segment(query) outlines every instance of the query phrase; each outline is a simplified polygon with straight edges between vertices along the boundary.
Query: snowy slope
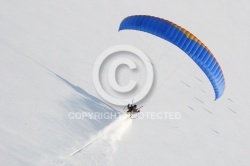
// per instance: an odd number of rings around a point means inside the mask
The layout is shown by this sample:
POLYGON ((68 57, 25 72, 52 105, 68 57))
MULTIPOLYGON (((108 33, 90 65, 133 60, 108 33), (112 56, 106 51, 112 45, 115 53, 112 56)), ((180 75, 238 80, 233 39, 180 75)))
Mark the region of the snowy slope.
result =
POLYGON ((68 155, 84 144, 93 137, 107 125, 112 121, 106 120, 101 121, 88 119, 70 119, 70 112, 75 113, 84 111, 89 113, 98 112, 118 112, 109 106, 79 87, 76 86, 40 64, 26 57, 21 53, 16 52, 5 47, 1 49, 3 54, 1 56, 2 60, 1 71, 1 127, 1 164, 6 165, 35 165, 39 164, 43 165, 48 163, 52 165, 59 162, 59 158, 68 155))
POLYGON ((196 0, 188 1, 165 1, 161 0, 153 1, 79 1, 56 0, 32 1, 28 0, 16 1, 7 1, 1 0, 0 5, 0 106, 1 113, 0 122, 0 157, 1 165, 171 165, 249 165, 250 137, 248 102, 250 69, 248 63, 250 24, 248 17, 250 9, 250 3, 245 0, 237 1, 200 1, 196 0), (156 78, 149 96, 139 103, 143 106, 142 112, 176 112, 182 114, 181 119, 175 120, 138 119, 132 121, 125 116, 121 116, 117 120, 111 119, 96 120, 90 119, 69 119, 69 113, 96 112, 121 113, 123 108, 107 105, 101 100, 92 83, 92 72, 95 61, 102 51, 115 44, 127 44, 137 47, 145 52, 152 61, 156 78), (213 90, 207 78, 193 62, 181 51, 171 44, 156 37, 140 32, 131 31, 117 32, 121 20, 127 16, 135 14, 148 14, 168 19, 175 22, 189 30, 204 42, 212 51, 221 65, 226 79, 226 89, 223 97, 214 103, 213 90))

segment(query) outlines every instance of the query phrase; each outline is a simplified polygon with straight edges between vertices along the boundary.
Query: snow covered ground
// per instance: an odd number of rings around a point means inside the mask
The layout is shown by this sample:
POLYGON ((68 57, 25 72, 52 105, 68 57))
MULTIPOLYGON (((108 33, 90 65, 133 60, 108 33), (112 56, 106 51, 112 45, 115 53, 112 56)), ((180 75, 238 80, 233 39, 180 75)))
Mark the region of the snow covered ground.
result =
POLYGON ((202 1, 194 0, 188 1, 180 0, 174 1, 152 0, 122 1, 112 0, 106 1, 56 0, 52 1, 10 0, 0 0, 0 7, 0 161, 0 165, 163 165, 178 166, 211 165, 246 166, 250 165, 250 123, 248 117, 250 117, 248 97, 250 93, 249 87, 250 73, 249 61, 250 43, 250 21, 248 17, 250 13, 250 3, 246 0, 235 1, 231 0, 225 1, 220 0, 202 1), (181 114, 181 119, 154 119, 140 118, 133 121, 123 114, 123 108, 110 105, 104 102, 97 93, 92 82, 92 72, 95 61, 102 51, 116 44, 128 44, 143 50, 149 57, 154 67, 155 77, 153 88, 148 96, 138 104, 144 106, 142 110, 143 116, 147 113, 168 112, 181 114), (136 14, 147 14, 167 19, 179 24, 193 33, 207 45, 215 55, 223 70, 226 82, 226 91, 218 101, 213 101, 214 96, 212 87, 204 74, 181 50, 169 43, 151 35, 140 32, 130 31, 118 32, 119 25, 123 18, 136 14), (86 118, 72 119, 69 115, 76 114, 80 115, 83 113, 105 113, 122 114, 117 119, 96 119, 86 118))

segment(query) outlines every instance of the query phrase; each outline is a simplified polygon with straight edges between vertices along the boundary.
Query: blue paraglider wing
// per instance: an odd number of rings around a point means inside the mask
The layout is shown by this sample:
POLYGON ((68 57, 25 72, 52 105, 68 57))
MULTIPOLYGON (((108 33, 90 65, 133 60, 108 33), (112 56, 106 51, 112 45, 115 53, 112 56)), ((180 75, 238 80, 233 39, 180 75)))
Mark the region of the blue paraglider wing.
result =
POLYGON ((142 15, 130 16, 126 18, 122 21, 120 25, 119 30, 130 30, 128 29, 142 31, 152 34, 170 42, 178 47, 186 53, 202 70, 205 73, 212 85, 215 93, 215 100, 219 98, 223 94, 225 87, 225 83, 223 74, 220 66, 215 58, 211 52, 199 39, 189 32, 183 28, 169 21, 159 18, 151 16, 142 15))

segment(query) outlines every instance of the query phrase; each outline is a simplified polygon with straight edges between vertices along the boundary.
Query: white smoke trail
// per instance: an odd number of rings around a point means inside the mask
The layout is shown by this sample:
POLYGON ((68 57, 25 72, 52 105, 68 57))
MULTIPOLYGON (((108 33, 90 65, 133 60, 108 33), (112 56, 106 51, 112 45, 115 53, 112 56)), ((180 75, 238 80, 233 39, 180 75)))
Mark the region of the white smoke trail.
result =
POLYGON ((97 163, 101 163, 101 165, 106 165, 109 161, 110 158, 117 148, 117 142, 121 139, 123 135, 128 129, 131 126, 132 122, 128 115, 124 114, 124 115, 119 116, 115 121, 106 127, 100 132, 92 138, 89 142, 79 149, 72 153, 68 159, 64 158, 68 161, 66 163, 69 165, 74 165, 73 163, 79 161, 85 165, 96 165, 97 163))

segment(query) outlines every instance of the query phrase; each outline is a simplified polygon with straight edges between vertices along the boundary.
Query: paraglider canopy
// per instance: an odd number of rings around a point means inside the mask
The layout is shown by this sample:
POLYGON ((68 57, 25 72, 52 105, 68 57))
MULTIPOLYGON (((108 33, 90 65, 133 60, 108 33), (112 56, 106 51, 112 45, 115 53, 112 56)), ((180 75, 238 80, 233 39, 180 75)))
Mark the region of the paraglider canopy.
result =
POLYGON ((183 28, 172 22, 156 17, 144 15, 136 15, 134 16, 130 16, 126 18, 122 21, 120 25, 119 30, 136 30, 146 32, 159 37, 165 40, 170 42, 178 47, 186 53, 200 68, 204 72, 208 78, 213 87, 215 94, 215 100, 221 97, 224 91, 225 87, 225 83, 223 74, 220 66, 214 56, 208 48, 196 37, 191 33, 183 28))

